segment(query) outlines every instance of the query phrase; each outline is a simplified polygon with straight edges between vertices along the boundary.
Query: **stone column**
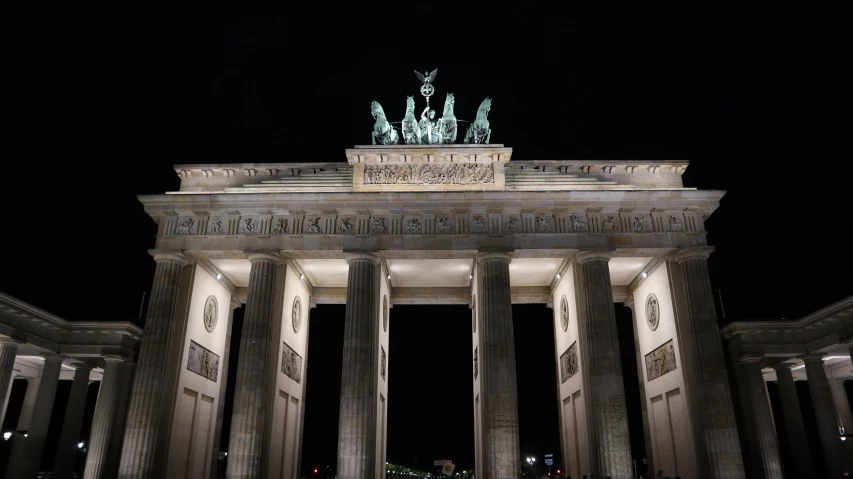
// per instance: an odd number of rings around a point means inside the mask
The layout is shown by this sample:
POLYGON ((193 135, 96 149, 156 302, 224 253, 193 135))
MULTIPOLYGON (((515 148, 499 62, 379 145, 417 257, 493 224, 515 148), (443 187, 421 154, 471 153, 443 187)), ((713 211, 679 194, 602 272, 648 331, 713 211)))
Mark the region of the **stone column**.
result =
POLYGON ((107 479, 115 477, 117 472, 121 450, 127 407, 127 401, 133 373, 133 362, 126 362, 121 356, 104 356, 104 373, 99 389, 98 396, 91 428, 84 478, 89 479, 107 479))
POLYGON ((19 345, 18 341, 8 338, 0 338, 0 401, 3 405, 0 414, 0 424, 1 426, 5 418, 5 414, 8 404, 9 396, 14 379, 13 374, 14 365, 19 345))
POLYGON ((34 406, 32 417, 26 437, 21 434, 16 435, 5 477, 9 479, 31 479, 35 477, 40 465, 51 416, 61 368, 64 357, 53 354, 44 354, 44 365, 34 406))
POLYGON ((681 267, 689 334, 691 361, 694 366, 692 374, 696 389, 693 393, 698 403, 698 417, 694 417, 694 427, 699 429, 699 436, 703 439, 707 461, 710 469, 707 477, 732 479, 745 477, 743 461, 726 365, 722 349, 722 344, 707 264, 708 251, 698 250, 692 251, 688 250, 678 254, 674 259, 681 267))
POLYGON ((490 479, 516 479, 521 473, 517 395, 516 369, 510 285, 509 266, 512 257, 507 253, 481 253, 478 258, 478 286, 481 306, 480 317, 479 373, 481 377, 482 425, 484 472, 483 476, 490 479))
POLYGON ((812 353, 803 357, 806 371, 809 389, 815 414, 815 419, 820 437, 828 472, 830 478, 842 477, 844 466, 843 450, 837 425, 837 419, 836 410, 831 391, 825 372, 822 358, 824 353, 812 353))
POLYGON ((275 318, 276 270, 281 261, 280 256, 264 253, 251 253, 249 257, 251 268, 247 299, 236 375, 235 394, 230 435, 226 477, 236 479, 258 478, 262 468, 262 453, 269 398, 269 353, 274 321, 282 318, 275 318))
POLYGON ((587 395, 590 423, 590 447, 597 469, 597 476, 624 479, 632 477, 630 440, 628 429, 627 412, 611 283, 608 266, 611 255, 606 252, 590 252, 580 253, 577 258, 583 284, 584 306, 581 319, 585 324, 586 369, 589 380, 589 389, 587 395))
POLYGON ((36 378, 26 378, 27 383, 27 387, 16 427, 16 432, 25 433, 29 430, 35 404, 42 377, 40 376, 36 378))
MULTIPOLYGON (((836 410, 836 420, 844 428, 845 434, 853 434, 853 416, 844 386, 845 378, 833 378, 829 380, 829 384, 836 410)), ((849 438, 841 443, 841 448, 845 462, 845 471, 853 473, 853 438, 849 438)))
POLYGON ((124 479, 147 479, 157 472, 153 470, 157 461, 155 452, 160 433, 168 373, 168 360, 174 331, 174 316, 177 304, 181 271, 188 261, 182 254, 154 252, 156 267, 135 374, 132 386, 118 477, 124 479))
POLYGON ((748 424, 746 432, 752 443, 752 459, 756 467, 755 474, 768 479, 782 479, 781 463, 775 427, 765 384, 760 365, 761 357, 746 356, 740 359, 746 381, 743 386, 745 390, 743 396, 748 402, 747 406, 750 413, 747 419, 748 424))
POLYGON ((242 305, 233 295, 230 304, 230 309, 226 331, 225 348, 223 356, 220 362, 221 366, 220 371, 220 388, 215 427, 214 429, 213 444, 211 455, 210 479, 217 479, 219 471, 219 461, 221 433, 224 415, 225 395, 226 397, 228 374, 228 368, 230 357, 230 349, 232 333, 234 310, 242 305))
POLYGON ((337 477, 341 479, 371 479, 375 478, 377 414, 377 374, 378 325, 380 312, 379 300, 380 258, 377 254, 348 254, 346 258, 348 263, 348 275, 343 356, 337 463, 337 477))
POLYGON ((67 404, 55 460, 52 472, 54 477, 58 479, 66 479, 71 477, 78 452, 78 444, 80 437, 80 431, 82 424, 92 366, 86 363, 78 365, 75 372, 67 404))
POLYGON ((641 402, 641 411, 647 463, 647 470, 651 475, 655 472, 653 460, 653 454, 647 403, 647 398, 645 392, 645 377, 643 367, 643 356, 640 348, 637 318, 633 296, 631 293, 624 303, 632 312, 632 316, 635 350, 636 354, 637 370, 639 385, 639 394, 641 402))
POLYGON ((784 423, 786 429, 794 470, 794 478, 814 478, 815 474, 810 449, 805 430, 799 401, 792 372, 789 364, 781 363, 774 366, 777 376, 784 423))

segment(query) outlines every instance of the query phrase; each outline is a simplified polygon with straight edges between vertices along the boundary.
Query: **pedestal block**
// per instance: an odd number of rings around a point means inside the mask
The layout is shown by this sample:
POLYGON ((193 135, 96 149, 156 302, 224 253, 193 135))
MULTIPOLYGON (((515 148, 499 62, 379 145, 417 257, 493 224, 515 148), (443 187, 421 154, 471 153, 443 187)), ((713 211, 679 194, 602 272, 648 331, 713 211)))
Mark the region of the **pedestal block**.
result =
POLYGON ((54 477, 58 479, 66 479, 71 478, 78 452, 78 446, 89 384, 89 377, 93 366, 87 364, 83 364, 78 366, 75 372, 67 404, 55 460, 52 472, 54 477))
POLYGON ((509 271, 510 255, 503 253, 484 253, 478 257, 478 282, 481 307, 480 315, 481 339, 479 355, 480 371, 482 378, 480 394, 482 406, 484 477, 491 479, 517 479, 521 473, 520 459, 516 370, 509 271))
POLYGON ((20 433, 15 435, 15 439, 5 477, 9 479, 31 479, 36 477, 42 457, 53 408, 61 367, 64 357, 56 355, 44 355, 44 365, 33 410, 32 417, 26 436, 20 433))
POLYGON ((175 309, 177 304, 181 271, 188 262, 184 255, 168 253, 154 253, 156 267, 135 374, 132 387, 118 477, 122 479, 146 479, 156 475, 155 466, 161 462, 155 453, 161 432, 169 354, 172 345, 175 309))
POLYGON ((270 370, 269 353, 275 315, 276 271, 282 260, 278 256, 264 253, 249 254, 251 269, 236 377, 235 394, 230 435, 226 477, 236 479, 256 478, 261 476, 264 434, 269 408, 269 375, 270 370))
POLYGON ((783 363, 774 366, 777 376, 784 426, 786 430, 794 469, 794 477, 808 479, 816 477, 812 461, 810 447, 807 438, 792 372, 789 365, 783 363))
POLYGON ((348 276, 343 355, 337 465, 339 479, 372 479, 376 478, 377 430, 377 354, 378 344, 380 257, 374 254, 351 254, 347 256, 348 276))
POLYGON ((584 252, 578 256, 577 261, 580 266, 584 292, 585 316, 579 319, 585 322, 586 369, 589 383, 588 399, 590 423, 590 449, 593 455, 593 463, 597 465, 597 476, 624 479, 629 479, 633 475, 627 413, 619 345, 609 269, 610 254, 603 252, 584 252))
POLYGON ((707 251, 685 251, 674 258, 681 268, 688 321, 691 361, 693 367, 691 383, 696 387, 692 393, 698 405, 695 411, 694 427, 698 429, 698 442, 704 449, 708 466, 707 477, 712 478, 740 479, 745 477, 744 467, 726 365, 722 350, 722 345, 707 265, 707 251))
POLYGON ((116 356, 108 356, 104 358, 105 364, 103 377, 100 385, 90 433, 84 479, 109 479, 116 476, 124 435, 124 428, 134 364, 116 356))

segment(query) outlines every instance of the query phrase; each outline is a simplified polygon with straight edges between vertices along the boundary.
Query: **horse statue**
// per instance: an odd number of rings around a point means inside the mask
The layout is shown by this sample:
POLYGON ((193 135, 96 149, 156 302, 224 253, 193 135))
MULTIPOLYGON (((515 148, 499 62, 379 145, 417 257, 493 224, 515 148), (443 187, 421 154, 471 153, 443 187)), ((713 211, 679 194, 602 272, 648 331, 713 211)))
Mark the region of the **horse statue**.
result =
POLYGON ((464 139, 465 144, 473 143, 476 144, 489 144, 491 131, 489 127, 489 123, 487 116, 491 107, 491 98, 486 98, 481 104, 477 112, 476 119, 468 128, 464 139))
POLYGON ((405 144, 420 144, 421 142, 422 132, 414 114, 415 102, 413 96, 408 96, 407 99, 405 116, 402 122, 402 134, 405 144))
POLYGON ((455 99, 453 93, 448 93, 446 99, 442 118, 440 119, 439 143, 444 144, 451 144, 456 141, 457 133, 457 121, 454 112, 455 99))
POLYGON ((371 104, 371 113, 374 119, 376 120, 372 134, 372 144, 390 145, 399 143, 399 138, 397 133, 388 121, 381 105, 374 100, 371 104))

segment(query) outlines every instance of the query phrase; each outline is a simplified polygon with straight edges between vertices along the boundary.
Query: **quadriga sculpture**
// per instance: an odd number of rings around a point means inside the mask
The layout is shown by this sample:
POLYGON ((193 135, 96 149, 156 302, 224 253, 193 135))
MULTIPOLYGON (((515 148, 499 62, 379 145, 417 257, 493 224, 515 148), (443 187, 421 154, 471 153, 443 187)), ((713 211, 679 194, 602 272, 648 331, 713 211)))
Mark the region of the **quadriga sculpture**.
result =
POLYGON ((371 113, 375 121, 374 128, 372 134, 372 144, 390 145, 399 143, 399 136, 388 121, 383 109, 381 105, 374 100, 371 104, 371 113))
POLYGON ((454 114, 455 99, 453 93, 448 93, 446 98, 443 115, 440 121, 440 137, 439 142, 443 144, 450 144, 455 143, 457 135, 457 120, 454 114))
POLYGON ((404 117, 401 128, 403 137, 405 144, 421 144, 422 131, 414 114, 415 104, 414 97, 410 96, 407 99, 405 116, 404 117))
POLYGON ((464 140, 465 144, 473 143, 474 144, 488 144, 490 141, 490 135, 491 131, 489 127, 489 122, 487 117, 491 107, 491 98, 486 98, 480 105, 474 122, 468 127, 464 140))

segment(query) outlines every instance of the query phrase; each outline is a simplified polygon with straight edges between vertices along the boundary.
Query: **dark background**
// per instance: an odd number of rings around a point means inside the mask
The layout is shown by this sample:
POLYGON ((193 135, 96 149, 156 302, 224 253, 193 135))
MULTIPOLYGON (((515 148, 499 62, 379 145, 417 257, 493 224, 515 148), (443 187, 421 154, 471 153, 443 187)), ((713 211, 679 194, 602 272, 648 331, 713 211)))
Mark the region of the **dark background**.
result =
MULTIPOLYGON (((514 147, 513 160, 592 158, 686 158, 692 163, 683 176, 685 186, 728 191, 706 226, 716 251, 710 258, 712 281, 725 300, 725 323, 732 320, 799 317, 851 293, 848 151, 843 142, 849 135, 847 56, 839 47, 849 41, 842 14, 795 2, 547 2, 273 3, 225 1, 207 4, 39 3, 39 12, 7 17, 23 26, 5 55, 7 142, 2 167, 2 201, 7 215, 0 289, 69 320, 135 320, 142 292, 150 289, 154 264, 145 251, 153 246, 155 227, 134 196, 177 189, 174 164, 285 161, 344 161, 344 148, 370 142, 370 101, 378 100, 394 122, 403 114, 406 95, 414 95, 423 108, 413 70, 439 69, 435 84, 440 105, 447 91, 456 94, 456 117, 471 120, 482 98, 492 97, 492 141, 514 147)), ((395 308, 390 363, 389 460, 414 466, 446 454, 464 468, 473 444, 467 347, 469 312, 461 308, 395 308), (408 343, 444 345, 434 354, 411 349, 408 343)), ((557 452, 554 368, 550 309, 515 306, 522 453, 557 452)), ((334 460, 343 309, 323 306, 313 310, 304 467, 334 460), (318 321, 340 326, 318 328, 318 321)), ((625 364, 626 388, 637 375, 625 364)))

